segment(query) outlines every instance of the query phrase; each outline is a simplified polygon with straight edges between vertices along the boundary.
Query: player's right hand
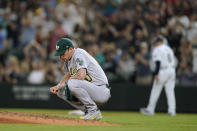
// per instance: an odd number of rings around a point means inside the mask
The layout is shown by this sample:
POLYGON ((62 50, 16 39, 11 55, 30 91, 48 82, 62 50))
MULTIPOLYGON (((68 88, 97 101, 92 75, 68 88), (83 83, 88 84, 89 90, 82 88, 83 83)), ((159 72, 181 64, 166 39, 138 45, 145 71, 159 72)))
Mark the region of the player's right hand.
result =
POLYGON ((156 82, 159 82, 159 76, 157 75, 155 75, 155 78, 156 82))
POLYGON ((57 94, 58 90, 56 86, 54 86, 50 88, 50 92, 54 94, 57 94))

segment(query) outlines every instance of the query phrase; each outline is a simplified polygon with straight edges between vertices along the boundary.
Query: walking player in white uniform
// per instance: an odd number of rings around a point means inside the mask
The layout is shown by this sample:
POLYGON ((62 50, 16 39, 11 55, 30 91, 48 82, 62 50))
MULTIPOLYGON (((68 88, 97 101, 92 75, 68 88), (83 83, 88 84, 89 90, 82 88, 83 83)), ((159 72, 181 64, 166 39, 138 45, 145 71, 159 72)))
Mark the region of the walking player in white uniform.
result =
POLYGON ((89 120, 97 120, 102 118, 101 112, 99 110, 97 106, 106 103, 111 96, 107 78, 104 72, 100 66, 95 59, 84 50, 79 48, 74 48, 71 40, 67 38, 63 38, 59 40, 58 40, 56 44, 56 51, 55 55, 60 57, 60 59, 64 61, 64 64, 63 69, 65 73, 65 74, 61 81, 55 86, 50 88, 50 90, 53 94, 57 94, 57 96, 61 98, 76 108, 86 113, 84 116, 80 117, 80 119, 89 120), (67 84, 65 87, 65 83, 67 84))
POLYGON ((167 97, 168 109, 168 114, 172 116, 175 116, 176 114, 176 106, 174 89, 175 87, 175 74, 176 76, 175 69, 175 59, 174 54, 171 48, 166 44, 164 44, 164 39, 162 36, 158 36, 153 42, 154 46, 152 54, 152 61, 153 61, 155 65, 154 80, 153 85, 150 96, 149 102, 147 108, 142 108, 141 107, 140 112, 146 115, 154 115, 156 104, 161 92, 163 88, 164 85, 165 87, 165 92, 167 97))

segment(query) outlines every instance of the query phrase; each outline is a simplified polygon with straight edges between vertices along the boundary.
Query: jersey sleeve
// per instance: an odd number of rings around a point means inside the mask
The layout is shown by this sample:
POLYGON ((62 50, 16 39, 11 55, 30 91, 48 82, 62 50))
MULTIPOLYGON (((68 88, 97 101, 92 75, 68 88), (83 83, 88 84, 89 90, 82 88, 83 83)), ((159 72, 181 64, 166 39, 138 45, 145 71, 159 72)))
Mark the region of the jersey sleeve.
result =
POLYGON ((87 68, 88 63, 87 60, 83 54, 81 54, 75 57, 77 58, 74 60, 76 60, 77 70, 81 69, 82 68, 88 69, 87 68))
POLYGON ((158 61, 162 61, 162 57, 160 51, 159 53, 159 49, 158 51, 157 49, 153 51, 152 56, 152 61, 154 62, 158 61))

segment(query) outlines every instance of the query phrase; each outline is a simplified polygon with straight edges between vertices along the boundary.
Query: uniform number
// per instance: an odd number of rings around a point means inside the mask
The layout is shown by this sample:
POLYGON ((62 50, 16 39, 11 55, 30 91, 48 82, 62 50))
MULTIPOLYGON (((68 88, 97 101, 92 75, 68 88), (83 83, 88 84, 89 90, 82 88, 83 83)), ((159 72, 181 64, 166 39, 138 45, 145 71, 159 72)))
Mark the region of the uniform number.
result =
MULTIPOLYGON (((77 73, 77 67, 76 65, 73 71, 72 67, 70 67, 70 74, 72 75, 76 75, 77 73)), ((92 82, 92 78, 89 74, 88 72, 86 75, 85 81, 86 80, 90 82, 92 82)))

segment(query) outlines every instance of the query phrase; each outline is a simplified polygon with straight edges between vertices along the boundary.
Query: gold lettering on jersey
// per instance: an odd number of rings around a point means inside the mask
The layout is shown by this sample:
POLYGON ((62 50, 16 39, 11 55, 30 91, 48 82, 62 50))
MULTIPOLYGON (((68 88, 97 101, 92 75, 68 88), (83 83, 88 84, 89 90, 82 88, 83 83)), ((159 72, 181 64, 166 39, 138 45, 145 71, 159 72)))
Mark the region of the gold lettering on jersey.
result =
POLYGON ((89 74, 88 72, 86 75, 85 81, 86 80, 90 82, 92 81, 92 78, 89 74))
MULTIPOLYGON (((74 75, 78 74, 77 73, 77 65, 75 65, 74 70, 71 66, 70 68, 70 72, 71 76, 74 75)), ((92 78, 89 74, 88 72, 86 75, 85 81, 86 80, 90 82, 92 81, 92 78)))
POLYGON ((75 64, 75 67, 73 71, 74 74, 77 74, 77 66, 75 64))
POLYGON ((72 75, 76 75, 77 73, 77 66, 75 64, 74 70, 71 66, 70 69, 70 74, 72 75))
POLYGON ((71 66, 70 69, 70 74, 73 75, 73 71, 71 66))

